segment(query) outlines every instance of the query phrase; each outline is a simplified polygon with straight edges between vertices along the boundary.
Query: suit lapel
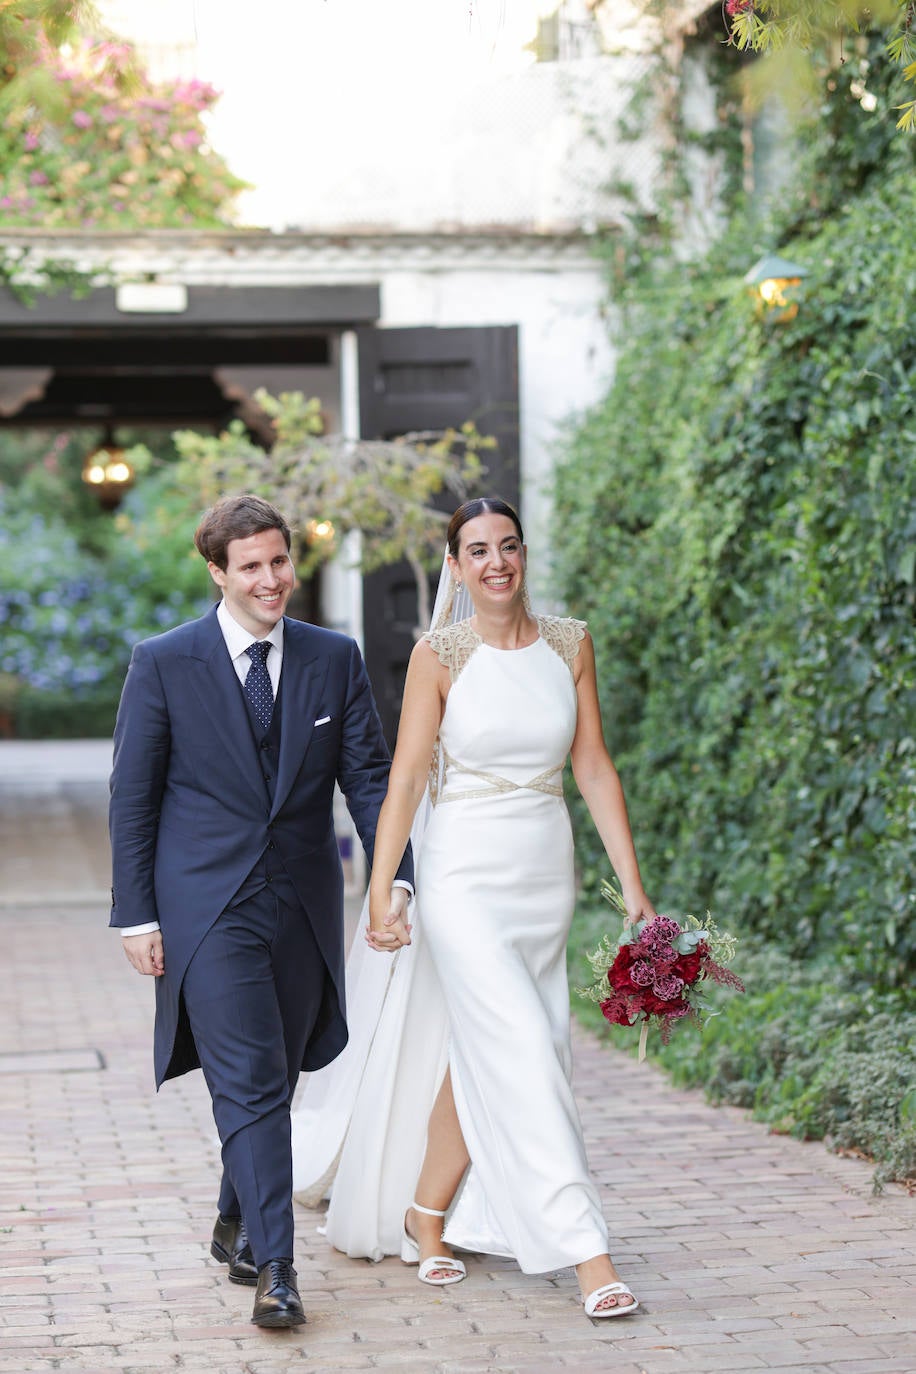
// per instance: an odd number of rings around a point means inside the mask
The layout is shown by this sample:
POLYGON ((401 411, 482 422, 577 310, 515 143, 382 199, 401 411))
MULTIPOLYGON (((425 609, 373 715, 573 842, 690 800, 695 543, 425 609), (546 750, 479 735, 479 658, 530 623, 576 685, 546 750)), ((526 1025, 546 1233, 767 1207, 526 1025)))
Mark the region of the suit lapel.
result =
POLYGON ((313 641, 310 625, 285 618, 283 654, 280 684, 280 701, 282 713, 282 724, 279 767, 272 811, 275 816, 286 800, 304 759, 314 728, 314 723, 328 666, 326 659, 321 658, 313 641))
POLYGON ((188 659, 188 680, 210 722, 224 743, 227 755, 238 764, 247 788, 258 786, 263 790, 260 762, 239 681, 223 637, 214 607, 198 624, 198 630, 188 659))

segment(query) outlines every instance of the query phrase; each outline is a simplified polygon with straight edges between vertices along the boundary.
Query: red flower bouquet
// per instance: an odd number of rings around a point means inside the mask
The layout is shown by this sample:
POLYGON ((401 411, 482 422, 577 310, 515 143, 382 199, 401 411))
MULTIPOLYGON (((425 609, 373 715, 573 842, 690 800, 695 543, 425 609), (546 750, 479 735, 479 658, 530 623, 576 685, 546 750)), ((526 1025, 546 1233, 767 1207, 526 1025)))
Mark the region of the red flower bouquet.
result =
MULTIPOLYGON (((625 928, 615 945, 607 934, 595 952, 587 957, 596 980, 589 988, 580 990, 580 995, 599 1004, 602 1014, 612 1024, 633 1026, 641 1017, 643 1021, 638 1057, 643 1060, 649 1025, 653 1018, 659 1023, 663 1044, 668 1042, 675 1022, 687 1017, 700 1027, 711 1014, 703 1007, 701 985, 705 978, 743 993, 744 984, 728 967, 735 953, 736 939, 718 930, 708 912, 704 922, 689 914, 682 923, 669 916, 659 915, 625 928)), ((620 893, 608 883, 602 884, 602 893, 622 916, 626 914, 620 893)))

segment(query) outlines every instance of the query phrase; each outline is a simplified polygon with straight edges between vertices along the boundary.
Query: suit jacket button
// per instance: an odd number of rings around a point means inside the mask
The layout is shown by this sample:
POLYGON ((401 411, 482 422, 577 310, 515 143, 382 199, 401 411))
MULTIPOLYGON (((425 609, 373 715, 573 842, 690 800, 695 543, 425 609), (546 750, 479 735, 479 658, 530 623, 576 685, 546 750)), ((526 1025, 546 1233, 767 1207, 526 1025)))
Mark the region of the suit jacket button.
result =
POLYGON ((271 884, 273 880, 273 876, 270 874, 265 875, 265 880, 267 884, 271 884))

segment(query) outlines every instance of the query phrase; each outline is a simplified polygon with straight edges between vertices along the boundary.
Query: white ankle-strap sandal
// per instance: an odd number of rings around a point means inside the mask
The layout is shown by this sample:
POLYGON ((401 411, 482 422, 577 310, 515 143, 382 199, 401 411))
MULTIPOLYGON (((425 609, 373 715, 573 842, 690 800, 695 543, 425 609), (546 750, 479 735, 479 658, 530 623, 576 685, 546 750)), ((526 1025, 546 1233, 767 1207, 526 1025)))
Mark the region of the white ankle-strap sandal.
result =
MULTIPOLYGON (((466 1277, 466 1268, 463 1262, 452 1256, 430 1256, 421 1263, 418 1244, 408 1231, 405 1218, 401 1246, 401 1259, 406 1263, 419 1263, 418 1276, 419 1280, 432 1286, 445 1286, 459 1282, 466 1277), (443 1276, 433 1277, 436 1272, 443 1270, 452 1271, 443 1276)), ((445 1218, 446 1212, 425 1207, 414 1201, 411 1205, 415 1211, 428 1215, 445 1218)))
POLYGON ((595 1290, 582 1300, 586 1315, 595 1319, 618 1317, 632 1313, 639 1307, 639 1303, 627 1285, 621 1282, 616 1282, 604 1285, 595 1290), (615 1305, 597 1310, 599 1303, 608 1296, 628 1294, 633 1301, 625 1305, 615 1305))

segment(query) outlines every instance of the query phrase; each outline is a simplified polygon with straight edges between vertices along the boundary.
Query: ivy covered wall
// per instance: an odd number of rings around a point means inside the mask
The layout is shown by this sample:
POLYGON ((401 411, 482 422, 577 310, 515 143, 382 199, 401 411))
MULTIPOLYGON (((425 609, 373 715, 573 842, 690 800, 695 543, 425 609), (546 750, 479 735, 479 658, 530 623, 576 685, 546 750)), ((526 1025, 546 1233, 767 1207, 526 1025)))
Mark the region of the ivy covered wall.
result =
MULTIPOLYGON (((627 788, 649 891, 661 906, 711 907, 723 921, 774 936, 793 954, 852 949, 868 981, 900 986, 916 967, 916 898, 912 881, 916 818, 916 326, 912 305, 916 288, 916 144, 887 123, 891 87, 873 115, 854 99, 854 70, 831 75, 797 188, 773 226, 771 244, 810 270, 798 317, 787 322, 758 315, 741 278, 760 249, 760 232, 740 209, 708 256, 687 266, 657 257, 627 287, 613 286, 626 342, 610 394, 573 435, 557 483, 561 583, 568 605, 588 619, 597 643, 607 735, 627 788)), ((578 851, 587 888, 607 871, 589 826, 581 825, 578 851)))
MULTIPOLYGON (((614 383, 604 401, 571 434, 556 479, 557 579, 571 612, 587 617, 595 641, 606 736, 625 785, 647 890, 660 911, 712 913, 740 938, 736 969, 747 984, 747 995, 726 997, 701 1035, 684 1026, 664 1048, 650 1035, 650 1049, 682 1084, 702 1085, 713 1099, 748 1107, 774 1128, 872 1157, 876 1182, 916 1179, 916 884, 916 264, 916 140, 894 130, 901 80, 863 45, 856 57, 825 76, 822 105, 787 156, 796 169, 794 188, 767 226, 737 198, 725 231, 705 255, 685 265, 645 232, 609 249, 609 286, 624 342, 614 383), (742 277, 761 252, 774 249, 808 269, 796 318, 759 315, 742 277)), ((583 955, 614 922, 597 889, 609 868, 590 824, 574 801, 582 892, 572 935, 572 985, 589 981, 583 955)), ((635 1029, 603 1030, 632 1050, 635 1029)))

